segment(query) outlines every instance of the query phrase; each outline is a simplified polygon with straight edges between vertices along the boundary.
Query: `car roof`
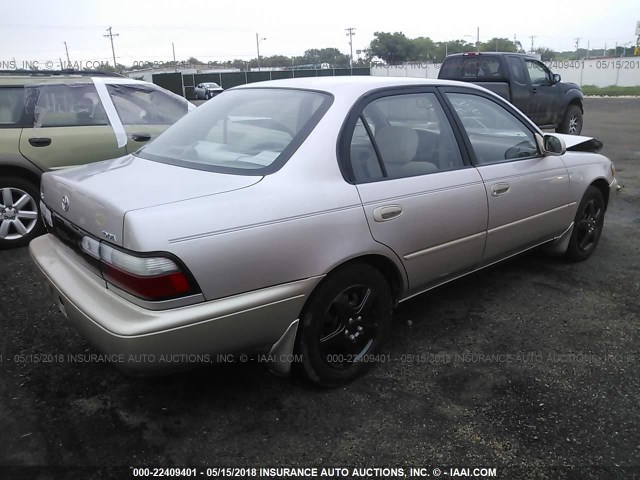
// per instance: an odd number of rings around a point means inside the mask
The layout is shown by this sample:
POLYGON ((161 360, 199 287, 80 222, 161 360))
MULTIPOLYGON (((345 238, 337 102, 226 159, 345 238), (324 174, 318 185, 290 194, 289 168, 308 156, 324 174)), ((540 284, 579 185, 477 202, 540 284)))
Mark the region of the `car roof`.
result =
POLYGON ((294 78, 252 83, 235 87, 231 90, 258 88, 284 88, 314 90, 329 93, 333 95, 354 94, 362 94, 383 88, 422 86, 461 86, 480 89, 481 88, 466 82, 421 78, 354 75, 354 76, 319 77, 294 78))

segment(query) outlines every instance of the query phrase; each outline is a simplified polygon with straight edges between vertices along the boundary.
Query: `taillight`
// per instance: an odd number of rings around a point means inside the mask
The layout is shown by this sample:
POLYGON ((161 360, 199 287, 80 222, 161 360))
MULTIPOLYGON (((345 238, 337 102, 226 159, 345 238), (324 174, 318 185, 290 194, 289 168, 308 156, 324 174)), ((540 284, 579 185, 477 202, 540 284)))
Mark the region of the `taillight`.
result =
POLYGON ((84 253, 98 260, 103 278, 108 282, 128 293, 145 300, 157 301, 186 296, 199 292, 197 287, 184 270, 173 259, 163 256, 140 256, 117 249, 107 244, 86 236, 82 240, 81 245, 84 253))

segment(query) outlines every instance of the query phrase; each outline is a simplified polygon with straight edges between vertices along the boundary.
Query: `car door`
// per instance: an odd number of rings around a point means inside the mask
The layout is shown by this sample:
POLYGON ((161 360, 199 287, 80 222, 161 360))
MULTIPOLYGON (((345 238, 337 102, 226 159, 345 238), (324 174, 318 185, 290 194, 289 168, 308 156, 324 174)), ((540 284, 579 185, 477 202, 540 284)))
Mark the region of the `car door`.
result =
POLYGON ((188 104, 182 99, 152 85, 138 84, 106 83, 106 88, 112 102, 126 134, 126 149, 128 153, 132 153, 140 148, 148 141, 156 137, 174 123, 188 113, 188 104))
POLYGON ((357 187, 373 239, 393 249, 404 265, 409 279, 410 294, 414 294, 472 269, 480 262, 484 248, 487 223, 487 199, 480 174, 464 158, 458 146, 458 140, 435 92, 431 89, 420 91, 381 93, 361 106, 357 106, 351 116, 352 132, 349 137, 349 166, 351 178, 357 187))
POLYGON ((531 86, 531 92, 530 107, 532 114, 532 119, 539 125, 548 125, 552 124, 556 114, 560 98, 560 93, 556 84, 553 83, 553 78, 550 71, 539 61, 531 59, 525 59, 525 63, 531 86))
POLYGON ((472 92, 461 89, 445 89, 445 95, 456 113, 472 153, 472 158, 484 182, 489 206, 488 233, 483 263, 490 263, 554 238, 566 230, 571 222, 568 172, 560 156, 541 156, 535 135, 536 131, 531 125, 506 103, 479 92, 472 92))
POLYGON ((27 97, 25 106, 32 120, 31 124, 22 129, 19 145, 20 153, 43 170, 62 168, 116 157, 126 154, 125 146, 119 147, 114 131, 107 117, 104 107, 93 83, 55 84, 36 85, 27 87, 27 97))
POLYGON ((511 99, 511 103, 536 122, 535 113, 531 111, 530 105, 532 95, 531 91, 532 87, 529 81, 529 76, 525 71, 524 62, 519 56, 513 55, 505 55, 503 59, 509 71, 511 99))

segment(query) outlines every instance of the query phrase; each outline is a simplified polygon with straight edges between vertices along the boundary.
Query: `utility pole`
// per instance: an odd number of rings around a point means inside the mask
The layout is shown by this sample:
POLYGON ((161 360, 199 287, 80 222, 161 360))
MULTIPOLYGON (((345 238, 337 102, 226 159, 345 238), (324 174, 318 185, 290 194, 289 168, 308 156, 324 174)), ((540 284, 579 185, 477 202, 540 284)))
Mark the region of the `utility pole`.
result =
POLYGON ((350 67, 352 70, 353 66, 353 55, 352 38, 355 34, 354 32, 356 29, 352 27, 348 27, 350 28, 345 29, 348 33, 345 35, 349 36, 350 54, 350 67))
POLYGON ((480 44, 479 29, 479 25, 477 28, 477 40, 476 42, 477 52, 480 52, 480 44))
POLYGON ((257 32, 256 34, 256 38, 257 56, 257 63, 258 71, 261 71, 260 62, 260 52, 259 45, 261 40, 266 40, 266 37, 262 37, 262 39, 257 32))
POLYGON ((175 47, 174 42, 172 42, 173 60, 176 73, 177 71, 178 73, 177 62, 176 64, 175 47))
POLYGON ((118 34, 113 34, 112 31, 112 27, 108 27, 106 30, 109 32, 108 35, 102 35, 106 38, 109 38, 111 43, 112 52, 114 64, 114 69, 117 73, 117 66, 115 53, 113 41, 113 37, 116 37, 120 35, 118 34))
POLYGON ((534 39, 538 36, 529 36, 529 37, 531 40, 531 48, 530 52, 533 53, 534 51, 534 39))
POLYGON ((579 45, 580 43, 581 37, 576 37, 575 39, 575 43, 576 53, 577 53, 579 49, 579 45))
POLYGON ((68 64, 68 68, 71 68, 71 63, 68 50, 67 44, 66 40, 64 43, 65 47, 67 60, 68 64))

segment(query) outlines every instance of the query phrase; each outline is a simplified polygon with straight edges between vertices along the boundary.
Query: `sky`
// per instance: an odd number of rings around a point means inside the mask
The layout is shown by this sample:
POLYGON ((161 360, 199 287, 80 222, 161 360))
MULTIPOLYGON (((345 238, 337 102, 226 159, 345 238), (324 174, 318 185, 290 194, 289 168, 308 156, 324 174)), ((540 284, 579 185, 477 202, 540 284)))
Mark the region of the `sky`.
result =
POLYGON ((169 61, 173 59, 172 42, 179 62, 192 56, 206 62, 231 60, 237 58, 248 60, 256 57, 256 32, 260 37, 260 56, 283 55, 302 55, 306 49, 332 47, 349 54, 349 44, 345 28, 354 27, 353 48, 355 58, 357 50, 367 48, 376 31, 392 32, 400 31, 409 37, 427 36, 436 41, 461 39, 474 43, 478 27, 481 41, 496 37, 517 38, 528 50, 533 35, 534 48, 547 47, 558 51, 574 49, 578 36, 580 48, 601 49, 627 43, 635 44, 636 22, 640 20, 640 0, 625 0, 566 2, 521 2, 501 0, 414 1, 398 0, 392 1, 324 0, 317 3, 285 0, 245 0, 214 2, 183 0, 168 1, 164 0, 31 0, 24 2, 0 0, 0 68, 8 68, 6 62, 38 61, 40 66, 66 58, 65 41, 72 62, 101 62, 112 60, 111 43, 103 36, 110 25, 113 29, 115 51, 118 63, 126 65, 147 61, 169 61))

